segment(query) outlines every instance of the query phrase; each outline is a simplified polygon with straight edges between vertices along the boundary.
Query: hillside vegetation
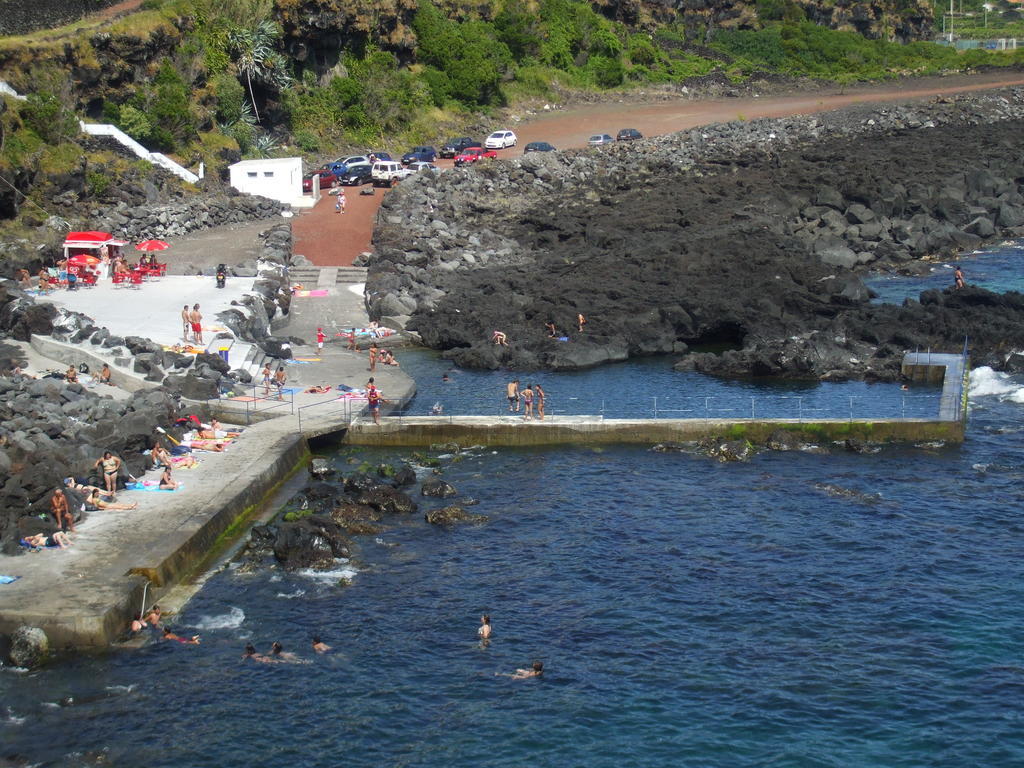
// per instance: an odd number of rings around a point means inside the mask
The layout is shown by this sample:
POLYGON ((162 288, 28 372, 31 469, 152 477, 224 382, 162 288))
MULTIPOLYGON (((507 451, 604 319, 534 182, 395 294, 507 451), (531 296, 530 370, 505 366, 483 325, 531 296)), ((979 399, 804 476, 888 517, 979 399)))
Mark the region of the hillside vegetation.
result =
MULTIPOLYGON (((107 22, 88 18, 65 28, 0 39, 0 77, 31 97, 27 103, 6 99, 6 116, 0 128, 0 174, 31 197, 35 176, 61 164, 52 158, 84 156, 74 135, 74 112, 115 124, 150 148, 172 154, 188 167, 203 161, 214 172, 240 157, 300 151, 314 157, 367 145, 395 147, 410 141, 431 141, 490 110, 529 99, 557 99, 567 91, 596 91, 685 84, 710 75, 736 84, 761 73, 849 82, 929 74, 979 66, 1017 66, 1024 53, 958 52, 926 42, 896 43, 885 40, 931 24, 916 0, 844 5, 845 18, 870 18, 873 38, 812 23, 828 10, 835 24, 834 6, 812 2, 710 0, 699 10, 673 10, 678 3, 581 2, 577 0, 502 0, 486 4, 418 0, 145 0, 140 11, 107 22)), ((100 176, 94 172, 93 181, 80 184, 83 198, 102 193, 100 176)), ((20 204, 4 204, 0 197, 0 218, 13 216, 20 204)))

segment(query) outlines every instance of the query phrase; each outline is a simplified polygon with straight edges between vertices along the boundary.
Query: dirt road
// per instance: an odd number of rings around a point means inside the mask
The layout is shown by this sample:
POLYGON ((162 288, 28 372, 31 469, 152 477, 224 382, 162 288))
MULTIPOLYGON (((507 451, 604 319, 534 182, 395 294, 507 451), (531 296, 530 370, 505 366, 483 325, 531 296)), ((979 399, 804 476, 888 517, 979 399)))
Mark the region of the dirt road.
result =
MULTIPOLYGON (((584 147, 590 135, 597 133, 615 134, 621 128, 636 128, 646 136, 660 135, 711 123, 822 112, 860 103, 905 102, 993 88, 1024 85, 1024 77, 1016 73, 997 72, 978 75, 923 78, 911 82, 882 84, 830 92, 823 90, 812 93, 706 100, 679 100, 647 104, 629 103, 602 103, 553 112, 513 126, 519 140, 519 147, 498 152, 500 157, 519 156, 529 141, 546 141, 561 149, 584 147)), ((294 223, 295 251, 321 266, 350 265, 356 256, 371 249, 370 241, 376 214, 385 191, 379 189, 373 197, 361 197, 353 188, 348 192, 349 212, 342 216, 334 213, 333 200, 322 199, 315 208, 298 216, 294 223)), ((439 161, 441 167, 451 167, 451 161, 439 161)))

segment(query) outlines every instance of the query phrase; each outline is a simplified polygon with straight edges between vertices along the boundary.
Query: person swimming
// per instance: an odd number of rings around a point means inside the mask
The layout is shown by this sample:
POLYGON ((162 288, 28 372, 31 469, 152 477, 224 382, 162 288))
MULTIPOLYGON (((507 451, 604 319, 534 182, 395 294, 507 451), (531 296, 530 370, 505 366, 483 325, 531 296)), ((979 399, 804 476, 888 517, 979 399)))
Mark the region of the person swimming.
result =
POLYGON ((174 640, 184 644, 192 644, 196 645, 200 644, 200 635, 194 635, 189 638, 182 637, 174 633, 169 627, 165 627, 163 631, 163 639, 168 640, 174 640))
POLYGON ((291 663, 299 661, 298 657, 293 653, 284 651, 282 644, 280 642, 274 641, 271 648, 270 660, 277 662, 282 662, 291 663))
POLYGON ((312 639, 312 647, 315 652, 320 654, 325 653, 331 650, 330 646, 322 642, 321 638, 318 636, 314 636, 312 639))
POLYGON ((250 659, 263 663, 270 661, 266 656, 258 653, 253 645, 250 643, 245 646, 245 650, 242 656, 242 660, 250 659))
POLYGON ((490 616, 485 614, 480 618, 481 625, 478 629, 478 635, 481 640, 489 640, 492 634, 492 629, 490 616))

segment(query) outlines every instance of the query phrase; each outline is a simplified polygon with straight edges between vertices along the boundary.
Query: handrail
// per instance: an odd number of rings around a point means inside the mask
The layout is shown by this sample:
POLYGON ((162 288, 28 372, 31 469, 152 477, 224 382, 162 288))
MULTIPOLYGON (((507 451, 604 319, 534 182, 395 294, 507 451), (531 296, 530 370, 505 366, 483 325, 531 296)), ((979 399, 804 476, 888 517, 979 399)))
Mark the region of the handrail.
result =
POLYGON ((336 396, 329 399, 323 400, 317 402, 299 406, 296 411, 298 418, 298 423, 297 427, 298 431, 302 432, 302 412, 309 409, 322 407, 327 405, 341 403, 345 404, 339 410, 344 411, 345 415, 343 421, 347 424, 351 423, 355 414, 360 413, 367 407, 364 403, 359 406, 358 411, 353 406, 354 400, 340 396, 336 396))

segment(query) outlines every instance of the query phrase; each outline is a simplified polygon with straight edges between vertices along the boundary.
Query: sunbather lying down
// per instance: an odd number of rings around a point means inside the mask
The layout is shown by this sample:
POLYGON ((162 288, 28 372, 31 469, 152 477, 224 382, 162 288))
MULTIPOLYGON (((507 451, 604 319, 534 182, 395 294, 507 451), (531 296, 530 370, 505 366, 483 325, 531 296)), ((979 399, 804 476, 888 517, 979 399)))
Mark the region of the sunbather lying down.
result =
POLYGON ((60 530, 49 535, 41 533, 22 538, 22 542, 28 546, 33 547, 57 547, 63 549, 68 548, 71 544, 69 537, 60 530))
POLYGON ((322 393, 326 393, 331 391, 331 387, 324 385, 315 385, 303 390, 307 393, 312 393, 317 394, 322 393))
POLYGON ((210 439, 200 439, 194 438, 190 440, 182 440, 180 445, 196 450, 218 452, 223 452, 229 443, 210 439))

